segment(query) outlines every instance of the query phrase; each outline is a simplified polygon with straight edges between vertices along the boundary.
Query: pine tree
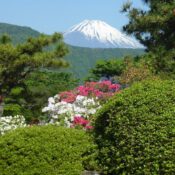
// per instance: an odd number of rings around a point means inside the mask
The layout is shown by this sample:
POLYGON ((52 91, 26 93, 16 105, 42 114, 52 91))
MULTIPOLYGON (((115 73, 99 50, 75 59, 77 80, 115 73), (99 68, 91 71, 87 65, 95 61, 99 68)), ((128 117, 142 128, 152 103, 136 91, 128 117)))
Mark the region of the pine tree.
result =
POLYGON ((159 71, 171 72, 175 72, 175 29, 174 31, 175 23, 175 1, 173 0, 143 0, 146 5, 148 6, 148 10, 145 10, 132 7, 132 4, 129 2, 124 5, 122 11, 128 13, 129 23, 123 27, 124 31, 128 34, 132 34, 133 35, 145 46, 147 51, 151 52, 154 58, 153 63, 154 61, 155 68, 159 71))
MULTIPOLYGON (((6 104, 13 104, 14 109, 16 107, 16 111, 19 112, 22 105, 24 107, 27 102, 28 93, 26 86, 24 82, 26 78, 30 75, 30 73, 41 68, 47 68, 54 67, 58 68, 65 67, 69 64, 62 58, 68 51, 62 40, 62 35, 57 33, 50 36, 42 35, 37 38, 29 38, 25 43, 16 45, 11 44, 9 36, 5 35, 0 38, 0 95, 3 96, 4 100, 6 104), (48 45, 58 44, 56 48, 54 46, 52 50, 48 49, 48 45), (16 106, 14 108, 14 103, 16 106)), ((12 107, 7 105, 6 107, 10 110, 12 107)))
POLYGON ((22 84, 26 77, 28 75, 35 70, 36 70, 40 67, 62 67, 67 66, 67 62, 66 62, 62 59, 61 59, 67 52, 67 50, 65 46, 61 40, 62 40, 62 36, 60 34, 56 33, 54 35, 50 36, 42 35, 38 38, 29 38, 26 43, 15 46, 10 43, 6 42, 9 41, 9 40, 7 36, 2 36, 1 39, 0 49, 0 93, 4 95, 7 95, 12 88, 22 84), (57 43, 55 42, 59 42, 59 44, 55 50, 49 51, 45 50, 47 49, 45 48, 51 44, 57 43))

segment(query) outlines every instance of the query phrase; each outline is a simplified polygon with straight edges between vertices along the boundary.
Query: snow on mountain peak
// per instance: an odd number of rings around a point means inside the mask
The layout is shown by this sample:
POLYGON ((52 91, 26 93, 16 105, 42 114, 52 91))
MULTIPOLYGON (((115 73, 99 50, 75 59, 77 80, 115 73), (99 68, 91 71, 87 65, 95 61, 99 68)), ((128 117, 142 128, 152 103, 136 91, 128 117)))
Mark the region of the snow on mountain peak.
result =
POLYGON ((120 31, 104 22, 99 20, 85 20, 80 23, 72 27, 66 32, 64 34, 64 38, 65 42, 71 45, 83 47, 96 48, 142 48, 144 47, 140 44, 134 39, 120 32, 120 31))

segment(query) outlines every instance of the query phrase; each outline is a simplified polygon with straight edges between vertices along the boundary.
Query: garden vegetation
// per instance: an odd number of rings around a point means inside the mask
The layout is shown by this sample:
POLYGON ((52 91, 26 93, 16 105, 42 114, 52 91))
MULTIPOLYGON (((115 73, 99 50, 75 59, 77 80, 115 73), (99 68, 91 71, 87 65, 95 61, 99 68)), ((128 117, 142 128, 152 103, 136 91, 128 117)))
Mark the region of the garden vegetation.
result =
POLYGON ((85 161, 87 167, 88 163, 88 151, 93 150, 94 148, 92 140, 83 130, 78 130, 71 128, 66 128, 55 126, 33 126, 31 127, 21 128, 6 134, 0 138, 0 174, 7 175, 35 175, 54 175, 58 174, 71 175, 78 175, 82 173, 84 169, 83 161, 85 161))
POLYGON ((175 139, 175 132, 174 128, 175 124, 175 81, 163 81, 157 80, 155 81, 145 81, 141 83, 137 83, 113 97, 109 102, 102 107, 95 117, 97 117, 95 125, 95 140, 98 145, 99 153, 98 157, 103 170, 107 174, 161 174, 172 175, 175 171, 175 159, 174 155, 175 139))

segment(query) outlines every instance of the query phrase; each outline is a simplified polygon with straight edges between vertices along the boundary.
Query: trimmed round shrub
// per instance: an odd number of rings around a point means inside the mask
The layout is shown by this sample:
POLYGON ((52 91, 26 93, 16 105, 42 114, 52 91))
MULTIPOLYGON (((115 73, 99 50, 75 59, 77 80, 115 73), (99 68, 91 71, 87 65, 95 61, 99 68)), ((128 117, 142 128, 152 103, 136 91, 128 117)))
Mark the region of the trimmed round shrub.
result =
POLYGON ((92 141, 88 134, 81 130, 77 130, 72 128, 64 128, 56 126, 32 126, 34 127, 23 128, 10 132, 0 137, 0 174, 3 175, 80 175, 83 171, 83 155, 85 155, 87 151, 93 147, 92 141))
POLYGON ((141 83, 138 83, 124 90, 111 99, 108 104, 105 104, 96 116, 97 118, 95 124, 95 139, 99 149, 99 161, 104 173, 116 175, 119 174, 149 175, 154 174, 164 174, 171 175, 175 174, 175 81, 166 81, 157 80, 153 81, 145 81, 141 83))

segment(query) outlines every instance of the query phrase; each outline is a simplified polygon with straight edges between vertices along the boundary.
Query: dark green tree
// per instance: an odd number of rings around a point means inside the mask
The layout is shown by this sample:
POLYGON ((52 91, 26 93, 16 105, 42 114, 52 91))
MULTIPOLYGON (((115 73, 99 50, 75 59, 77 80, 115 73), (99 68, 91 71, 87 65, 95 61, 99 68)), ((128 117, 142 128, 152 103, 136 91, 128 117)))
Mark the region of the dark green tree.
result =
POLYGON ((127 3, 123 6, 123 10, 122 11, 127 13, 129 19, 129 23, 123 27, 124 31, 128 34, 132 34, 133 35, 145 46, 146 46, 146 50, 150 52, 152 56, 153 63, 157 71, 163 71, 169 73, 175 73, 175 32, 174 28, 175 24, 175 1, 173 0, 143 0, 144 4, 148 6, 147 10, 140 9, 132 7, 132 3, 127 3))
POLYGON ((73 89, 77 86, 78 86, 78 80, 73 77, 72 74, 64 72, 58 72, 40 71, 35 71, 29 75, 25 82, 26 85, 29 93, 31 94, 28 98, 28 107, 31 109, 33 118, 39 118, 43 119, 43 113, 41 112, 43 107, 48 104, 48 98, 57 94, 63 91, 65 91, 73 89))
POLYGON ((99 81, 100 78, 104 77, 108 78, 112 78, 112 77, 121 75, 122 71, 124 67, 124 64, 123 59, 119 59, 115 58, 117 59, 104 60, 100 60, 96 63, 95 67, 91 69, 89 75, 86 79, 86 80, 91 81, 99 81))
MULTIPOLYGON (((9 42, 10 38, 6 35, 1 37, 0 42, 0 92, 1 96, 3 96, 5 104, 5 109, 13 111, 14 103, 15 107, 14 111, 17 113, 24 110, 27 103, 27 99, 30 94, 27 93, 27 88, 24 82, 31 72, 39 69, 37 68, 52 67, 65 67, 69 64, 62 58, 67 52, 67 49, 64 44, 62 40, 62 35, 57 33, 50 36, 41 35, 37 38, 29 38, 24 44, 19 44, 15 46, 9 42), (51 50, 46 49, 48 46, 57 43, 58 45, 51 50)), ((14 113, 9 113, 12 114, 14 113)))

